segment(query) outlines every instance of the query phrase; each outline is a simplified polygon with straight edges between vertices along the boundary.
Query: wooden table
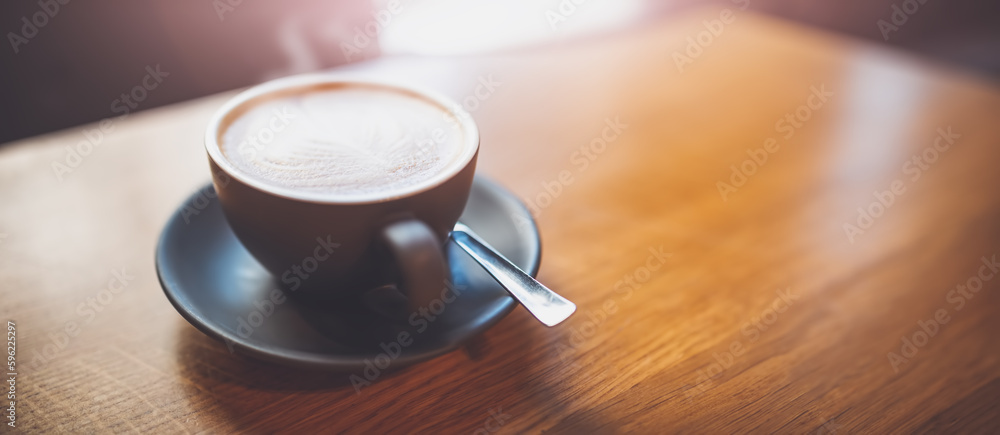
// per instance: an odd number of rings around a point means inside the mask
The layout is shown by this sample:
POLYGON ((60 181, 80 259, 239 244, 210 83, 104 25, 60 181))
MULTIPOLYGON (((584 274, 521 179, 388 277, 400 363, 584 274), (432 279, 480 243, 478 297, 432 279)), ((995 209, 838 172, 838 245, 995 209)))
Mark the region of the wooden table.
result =
POLYGON ((469 104, 483 134, 480 170, 516 192, 534 207, 545 245, 540 279, 580 305, 576 316, 549 330, 520 308, 463 350, 387 375, 358 394, 343 376, 287 370, 239 358, 186 323, 161 294, 153 265, 154 244, 168 216, 190 192, 209 178, 201 139, 208 116, 232 93, 112 120, 96 148, 59 181, 51 167, 86 137, 79 127, 0 148, 0 300, 3 319, 17 322, 17 426, 29 431, 120 432, 272 432, 439 433, 774 432, 792 433, 995 432, 1000 430, 1000 293, 988 263, 1000 252, 1000 123, 1000 88, 982 78, 735 9, 720 33, 679 68, 677 58, 721 10, 707 9, 607 37, 483 57, 385 60, 356 67, 365 74, 401 76, 439 89, 469 104), (475 88, 490 77, 502 83, 490 94, 475 88))

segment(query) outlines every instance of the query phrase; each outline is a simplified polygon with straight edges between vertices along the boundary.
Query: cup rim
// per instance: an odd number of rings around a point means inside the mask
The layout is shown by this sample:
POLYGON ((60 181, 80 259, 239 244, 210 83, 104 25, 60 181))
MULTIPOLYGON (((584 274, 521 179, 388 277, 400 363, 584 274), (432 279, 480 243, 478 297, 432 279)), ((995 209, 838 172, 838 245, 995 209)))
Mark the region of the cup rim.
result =
POLYGON ((230 99, 213 114, 205 133, 205 148, 211 160, 227 175, 257 190, 280 197, 321 204, 362 204, 379 203, 412 196, 433 189, 452 179, 467 167, 478 153, 480 142, 479 131, 471 115, 455 101, 440 93, 429 89, 398 81, 383 79, 364 78, 346 75, 328 74, 302 74, 269 81, 246 89, 230 99), (418 95, 438 105, 455 119, 463 130, 466 143, 462 155, 444 171, 429 179, 401 189, 394 189, 390 192, 361 195, 346 195, 328 192, 315 192, 279 186, 250 177, 237 168, 224 156, 218 140, 223 122, 230 113, 254 99, 285 90, 323 84, 343 84, 381 87, 418 95))

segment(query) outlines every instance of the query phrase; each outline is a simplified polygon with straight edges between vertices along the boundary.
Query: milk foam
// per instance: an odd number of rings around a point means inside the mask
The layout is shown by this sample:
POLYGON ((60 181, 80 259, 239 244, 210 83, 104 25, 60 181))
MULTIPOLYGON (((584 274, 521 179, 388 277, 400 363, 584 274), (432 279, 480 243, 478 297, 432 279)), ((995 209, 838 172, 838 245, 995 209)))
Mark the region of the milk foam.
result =
POLYGON ((434 102, 402 91, 368 85, 340 85, 333 87, 309 88, 251 103, 225 130, 220 138, 220 148, 226 159, 242 172, 267 184, 290 189, 349 195, 385 194, 429 180, 448 169, 463 153, 463 134, 446 110, 434 102))

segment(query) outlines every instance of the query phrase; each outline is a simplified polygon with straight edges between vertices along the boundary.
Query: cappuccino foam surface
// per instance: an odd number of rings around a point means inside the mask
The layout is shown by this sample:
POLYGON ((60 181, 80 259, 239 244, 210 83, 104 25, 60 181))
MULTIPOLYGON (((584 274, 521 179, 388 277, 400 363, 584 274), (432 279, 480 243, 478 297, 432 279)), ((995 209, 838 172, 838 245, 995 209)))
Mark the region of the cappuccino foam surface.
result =
POLYGON ((221 151, 228 161, 243 173, 268 185, 304 191, 350 195, 388 194, 432 179, 447 170, 462 155, 464 136, 449 112, 435 102, 404 91, 370 85, 337 85, 285 91, 248 102, 232 113, 235 117, 219 138, 221 151))

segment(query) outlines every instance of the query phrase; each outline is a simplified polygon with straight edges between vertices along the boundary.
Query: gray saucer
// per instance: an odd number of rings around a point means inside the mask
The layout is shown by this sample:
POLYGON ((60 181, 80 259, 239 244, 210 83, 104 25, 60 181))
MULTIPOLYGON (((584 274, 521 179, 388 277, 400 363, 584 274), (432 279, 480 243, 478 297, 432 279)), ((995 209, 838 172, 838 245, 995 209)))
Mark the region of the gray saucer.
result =
MULTIPOLYGON (((275 305, 268 296, 280 286, 244 248, 233 235, 209 184, 189 198, 169 220, 160 238, 156 253, 156 266, 161 285, 168 299, 183 317, 208 336, 223 341, 234 351, 267 361, 288 365, 337 371, 362 371, 370 364, 378 363, 380 370, 395 369, 447 353, 492 326, 514 309, 516 302, 495 281, 458 247, 449 242, 446 250, 452 281, 460 293, 452 301, 430 306, 441 314, 384 315, 398 294, 390 284, 363 295, 324 306, 287 299, 275 305), (410 338, 399 340, 401 332, 410 338)), ((540 242, 537 228, 528 211, 517 198, 494 182, 477 177, 461 220, 514 263, 533 276, 537 274, 540 261, 540 242)))

